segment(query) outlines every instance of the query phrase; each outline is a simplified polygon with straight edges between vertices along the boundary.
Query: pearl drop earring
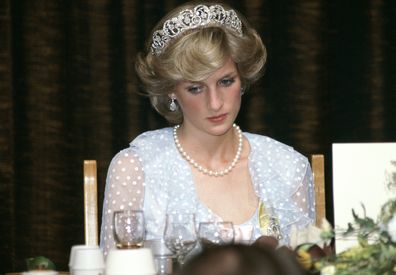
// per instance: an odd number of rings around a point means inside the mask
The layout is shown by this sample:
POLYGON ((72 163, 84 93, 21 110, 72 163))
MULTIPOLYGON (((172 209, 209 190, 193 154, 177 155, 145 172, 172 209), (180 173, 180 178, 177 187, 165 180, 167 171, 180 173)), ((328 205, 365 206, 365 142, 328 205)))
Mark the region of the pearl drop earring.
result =
POLYGON ((178 107, 175 101, 175 98, 171 98, 171 101, 169 105, 169 109, 171 112, 175 112, 176 111, 178 107))

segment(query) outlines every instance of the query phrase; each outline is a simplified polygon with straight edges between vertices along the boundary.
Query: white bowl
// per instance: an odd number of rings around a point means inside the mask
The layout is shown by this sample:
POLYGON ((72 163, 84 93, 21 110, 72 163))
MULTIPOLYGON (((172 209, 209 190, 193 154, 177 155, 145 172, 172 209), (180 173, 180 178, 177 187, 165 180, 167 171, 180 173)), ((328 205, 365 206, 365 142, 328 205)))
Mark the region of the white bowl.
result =
POLYGON ((71 247, 69 259, 69 264, 68 262, 69 268, 73 266, 74 264, 75 257, 75 253, 77 250, 88 249, 99 249, 99 246, 95 245, 87 245, 82 244, 78 245, 74 245, 71 247))
POLYGON ((23 272, 23 275, 57 275, 58 273, 57 271, 51 270, 30 270, 32 271, 23 272))
POLYGON ((107 256, 106 262, 105 275, 124 275, 126 274, 131 275, 155 275, 156 273, 153 256, 151 250, 147 248, 139 248, 137 249, 114 249, 110 250, 107 256))
POLYGON ((71 272, 78 270, 100 270, 104 271, 105 266, 103 254, 101 250, 98 246, 78 246, 73 249, 72 250, 69 263, 69 267, 71 272))
POLYGON ((93 269, 91 270, 72 270, 70 273, 70 275, 103 275, 104 273, 104 269, 93 269))

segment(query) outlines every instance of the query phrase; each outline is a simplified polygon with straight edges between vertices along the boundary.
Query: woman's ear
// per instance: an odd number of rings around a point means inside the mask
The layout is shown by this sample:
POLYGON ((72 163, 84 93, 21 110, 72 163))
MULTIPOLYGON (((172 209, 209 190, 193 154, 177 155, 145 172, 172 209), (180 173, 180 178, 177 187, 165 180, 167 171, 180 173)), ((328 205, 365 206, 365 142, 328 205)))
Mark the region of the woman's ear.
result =
POLYGON ((176 94, 175 93, 171 93, 167 95, 169 96, 168 97, 171 99, 177 99, 176 94))

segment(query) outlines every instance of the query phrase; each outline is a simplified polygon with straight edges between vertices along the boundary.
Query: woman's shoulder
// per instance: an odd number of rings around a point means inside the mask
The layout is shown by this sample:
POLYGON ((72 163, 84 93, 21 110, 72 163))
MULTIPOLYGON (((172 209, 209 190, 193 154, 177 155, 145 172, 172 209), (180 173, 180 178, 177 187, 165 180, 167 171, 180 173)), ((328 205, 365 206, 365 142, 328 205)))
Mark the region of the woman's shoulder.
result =
POLYGON ((280 162, 281 163, 291 165, 299 163, 305 163, 308 161, 306 157, 296 150, 291 146, 281 142, 273 138, 266 136, 258 134, 248 133, 244 133, 248 140, 251 147, 251 158, 258 159, 265 159, 274 163, 280 162))
POLYGON ((248 138, 250 145, 256 149, 272 150, 277 151, 294 152, 298 153, 299 152, 295 151, 293 147, 268 136, 246 132, 244 132, 244 135, 248 138))
POLYGON ((164 154, 169 154, 169 150, 172 150, 173 143, 173 133, 172 128, 169 127, 160 129, 144 132, 139 135, 130 142, 128 147, 121 149, 112 159, 111 163, 128 163, 132 165, 141 165, 144 163, 151 163, 154 161, 160 161, 162 156, 165 158, 164 154))
POLYGON ((134 139, 130 142, 130 146, 134 146, 148 144, 169 143, 169 141, 173 141, 173 130, 170 126, 165 128, 157 129, 144 132, 139 135, 134 139))
POLYGON ((164 149, 168 148, 173 145, 173 133, 172 128, 169 127, 160 129, 147 131, 140 134, 136 137, 129 143, 129 147, 124 148, 117 153, 113 158, 113 162, 121 159, 130 158, 134 158, 140 160, 145 156, 149 157, 149 158, 153 156, 153 154, 157 154, 164 151, 164 149))
POLYGON ((151 163, 160 161, 164 158, 166 159, 170 157, 175 148, 173 134, 173 130, 170 126, 162 129, 153 130, 145 132, 136 137, 130 144, 130 149, 134 152, 146 163, 151 163))

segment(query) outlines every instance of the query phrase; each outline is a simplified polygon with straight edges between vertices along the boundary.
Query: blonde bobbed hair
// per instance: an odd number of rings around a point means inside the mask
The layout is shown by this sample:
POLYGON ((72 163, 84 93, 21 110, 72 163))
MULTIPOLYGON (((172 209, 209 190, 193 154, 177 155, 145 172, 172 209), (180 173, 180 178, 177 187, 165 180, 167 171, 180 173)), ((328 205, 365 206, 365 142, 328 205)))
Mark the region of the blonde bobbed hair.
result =
MULTIPOLYGON (((266 49, 260 37, 241 14, 236 11, 238 16, 242 23, 242 35, 222 25, 208 25, 198 28, 185 31, 177 37, 173 38, 161 54, 156 55, 151 52, 152 36, 153 32, 162 28, 164 22, 168 19, 177 16, 181 10, 194 8, 197 4, 187 3, 171 11, 154 27, 146 46, 146 51, 138 54, 135 65, 136 71, 145 88, 145 93, 149 96, 152 106, 171 123, 182 123, 183 115, 180 108, 175 111, 169 110, 170 99, 169 95, 180 80, 195 81, 201 81, 205 79, 212 73, 223 66, 231 58, 237 66, 243 89, 247 88, 261 76, 266 60, 266 49)), ((232 9, 224 4, 220 4, 227 10, 232 9)), ((201 4, 212 5, 217 3, 199 3, 201 4)))

